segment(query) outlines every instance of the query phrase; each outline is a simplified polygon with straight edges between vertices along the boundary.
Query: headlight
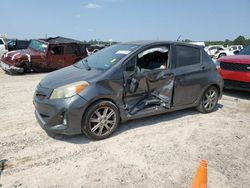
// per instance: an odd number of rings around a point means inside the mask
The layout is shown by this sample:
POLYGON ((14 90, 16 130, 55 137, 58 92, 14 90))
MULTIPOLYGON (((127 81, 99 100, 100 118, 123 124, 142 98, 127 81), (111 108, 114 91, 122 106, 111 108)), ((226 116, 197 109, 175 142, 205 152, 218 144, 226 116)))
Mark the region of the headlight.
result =
POLYGON ((72 97, 77 94, 84 90, 89 84, 88 82, 84 81, 81 81, 77 82, 63 86, 57 88, 53 90, 52 95, 51 93, 50 99, 57 99, 68 98, 72 97))

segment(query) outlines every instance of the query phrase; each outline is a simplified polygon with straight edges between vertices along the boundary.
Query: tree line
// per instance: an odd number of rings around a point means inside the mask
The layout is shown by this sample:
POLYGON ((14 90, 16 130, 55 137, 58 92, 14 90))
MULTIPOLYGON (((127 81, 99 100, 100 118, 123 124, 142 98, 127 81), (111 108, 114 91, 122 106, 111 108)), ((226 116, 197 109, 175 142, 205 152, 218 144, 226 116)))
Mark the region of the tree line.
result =
MULTIPOLYGON (((205 45, 207 46, 212 45, 222 45, 226 47, 226 46, 235 45, 243 45, 245 47, 249 45, 250 45, 250 38, 247 38, 241 35, 239 36, 233 40, 225 39, 227 40, 221 41, 205 41, 205 45)), ((110 42, 104 41, 99 41, 95 39, 93 39, 89 41, 85 41, 88 42, 91 44, 96 45, 96 44, 109 45, 115 44, 118 43, 114 41, 110 42)), ((183 40, 181 41, 183 42, 192 42, 191 40, 187 39, 183 40)))
MULTIPOLYGON (((205 41, 205 45, 207 46, 212 45, 221 45, 225 46, 234 45, 243 45, 244 47, 250 45, 250 38, 247 38, 241 35, 239 36, 233 40, 225 39, 227 40, 221 41, 205 41)), ((186 40, 183 40, 183 42, 190 42, 192 41, 188 39, 184 39, 186 40)))

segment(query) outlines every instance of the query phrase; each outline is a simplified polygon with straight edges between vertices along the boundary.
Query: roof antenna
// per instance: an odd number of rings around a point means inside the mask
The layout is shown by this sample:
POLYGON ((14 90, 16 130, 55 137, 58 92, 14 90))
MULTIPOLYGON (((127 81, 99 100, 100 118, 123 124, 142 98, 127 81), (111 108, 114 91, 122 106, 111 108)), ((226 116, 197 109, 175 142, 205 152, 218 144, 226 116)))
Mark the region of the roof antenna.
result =
POLYGON ((181 35, 179 35, 179 38, 178 36, 177 40, 178 42, 181 37, 181 35))

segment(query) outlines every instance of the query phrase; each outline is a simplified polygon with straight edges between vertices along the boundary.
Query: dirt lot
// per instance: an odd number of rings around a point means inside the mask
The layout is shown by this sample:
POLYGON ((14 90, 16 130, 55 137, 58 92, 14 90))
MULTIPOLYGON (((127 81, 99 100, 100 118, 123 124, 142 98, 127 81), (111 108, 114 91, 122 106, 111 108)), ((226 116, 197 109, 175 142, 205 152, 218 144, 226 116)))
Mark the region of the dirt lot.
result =
POLYGON ((208 179, 209 187, 221 188, 225 187, 250 188, 250 93, 227 91, 223 97, 216 112, 209 114, 201 114, 192 109, 131 121, 121 125, 113 137, 102 141, 94 142, 81 135, 75 136, 61 136, 49 137, 39 126, 35 119, 33 111, 32 96, 37 84, 46 74, 37 74, 18 76, 9 76, 0 70, 0 159, 4 169, 0 171, 0 187, 133 187, 189 187, 198 164, 201 159, 206 159, 208 163, 208 179))

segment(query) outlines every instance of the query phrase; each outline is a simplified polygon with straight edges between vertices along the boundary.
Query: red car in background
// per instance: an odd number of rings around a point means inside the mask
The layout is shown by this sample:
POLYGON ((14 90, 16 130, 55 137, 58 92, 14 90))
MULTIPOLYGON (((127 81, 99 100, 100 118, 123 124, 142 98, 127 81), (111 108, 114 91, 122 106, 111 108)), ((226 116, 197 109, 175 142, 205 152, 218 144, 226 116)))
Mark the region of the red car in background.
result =
POLYGON ((0 60, 0 67, 5 71, 9 73, 14 74, 32 72, 44 72, 56 70, 73 64, 78 61, 84 58, 88 55, 86 48, 91 45, 77 40, 61 37, 56 37, 54 38, 43 39, 37 40, 31 40, 31 41, 27 49, 17 50, 5 53, 0 60))
POLYGON ((224 80, 224 84, 225 88, 230 89, 234 89, 248 91, 250 92, 250 46, 248 46, 241 51, 236 55, 223 57, 218 59, 217 63, 216 61, 217 68, 224 80))

